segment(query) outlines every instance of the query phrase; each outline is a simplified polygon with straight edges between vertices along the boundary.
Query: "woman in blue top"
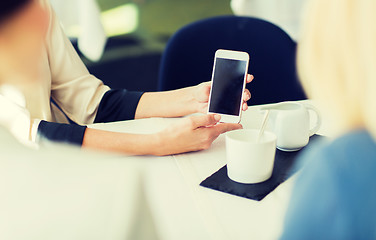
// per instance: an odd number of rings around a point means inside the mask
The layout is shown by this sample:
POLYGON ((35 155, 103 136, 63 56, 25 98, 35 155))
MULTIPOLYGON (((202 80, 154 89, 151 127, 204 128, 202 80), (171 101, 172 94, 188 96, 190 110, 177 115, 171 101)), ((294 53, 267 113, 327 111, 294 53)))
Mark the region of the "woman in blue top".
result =
POLYGON ((368 0, 312 0, 307 8, 305 25, 298 53, 298 62, 301 79, 308 95, 322 104, 327 115, 331 117, 333 129, 336 133, 336 138, 325 143, 319 143, 305 152, 301 158, 301 162, 304 166, 297 179, 286 218, 284 232, 280 239, 376 239, 376 145, 375 141, 376 137, 376 1, 368 0))

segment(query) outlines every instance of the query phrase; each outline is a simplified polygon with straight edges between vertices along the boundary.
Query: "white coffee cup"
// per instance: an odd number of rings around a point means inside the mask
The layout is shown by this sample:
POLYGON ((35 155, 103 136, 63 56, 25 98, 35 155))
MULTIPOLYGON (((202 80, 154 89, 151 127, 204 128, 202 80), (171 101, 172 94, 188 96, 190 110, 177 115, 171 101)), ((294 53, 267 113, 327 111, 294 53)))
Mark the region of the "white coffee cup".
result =
POLYGON ((251 184, 252 183, 257 183, 265 181, 271 177, 273 171, 276 148, 276 140, 277 138, 275 134, 271 132, 265 131, 259 142, 258 141, 259 129, 241 129, 226 133, 226 145, 227 167, 228 176, 232 180, 241 183, 251 184))

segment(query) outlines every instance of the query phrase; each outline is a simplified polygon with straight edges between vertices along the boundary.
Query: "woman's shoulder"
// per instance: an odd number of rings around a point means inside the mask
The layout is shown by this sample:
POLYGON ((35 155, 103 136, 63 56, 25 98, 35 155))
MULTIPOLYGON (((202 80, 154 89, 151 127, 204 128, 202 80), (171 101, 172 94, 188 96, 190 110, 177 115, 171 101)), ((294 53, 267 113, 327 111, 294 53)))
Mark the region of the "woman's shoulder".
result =
POLYGON ((302 165, 303 170, 300 178, 303 180, 308 182, 317 180, 317 175, 324 179, 320 179, 334 186, 331 186, 336 189, 338 194, 348 194, 351 189, 358 192, 364 188, 358 188, 365 184, 376 185, 376 178, 374 178, 376 170, 376 143, 370 134, 365 130, 357 130, 348 133, 334 140, 319 143, 314 146, 303 153, 300 160, 302 165))
POLYGON ((376 212, 376 180, 375 176, 376 168, 376 144, 368 132, 358 129, 332 141, 317 143, 305 151, 301 157, 302 170, 296 181, 286 220, 285 231, 282 239, 350 239, 361 236, 365 237, 376 233, 374 227, 376 223, 374 216, 376 212))
MULTIPOLYGON (((345 151, 343 152, 354 154, 362 154, 370 156, 369 154, 376 154, 376 143, 368 131, 361 129, 355 130, 344 135, 336 139, 327 145, 325 149, 329 149, 334 150, 341 149, 345 151)), ((350 158, 355 157, 352 155, 341 156, 345 158, 350 158)), ((336 151, 337 154, 340 154, 340 152, 336 151)))
POLYGON ((366 130, 357 130, 348 133, 332 141, 328 141, 317 144, 312 149, 308 149, 302 156, 302 161, 307 161, 307 165, 312 167, 316 166, 320 168, 324 167, 329 171, 339 178, 344 177, 346 172, 350 174, 357 173, 370 174, 374 174, 376 167, 376 142, 366 130))

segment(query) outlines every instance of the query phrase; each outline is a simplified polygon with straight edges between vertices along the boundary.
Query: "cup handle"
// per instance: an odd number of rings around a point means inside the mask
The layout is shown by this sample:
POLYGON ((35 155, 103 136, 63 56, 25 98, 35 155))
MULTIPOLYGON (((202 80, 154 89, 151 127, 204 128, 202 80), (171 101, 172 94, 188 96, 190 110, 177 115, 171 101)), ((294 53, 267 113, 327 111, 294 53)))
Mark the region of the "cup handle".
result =
POLYGON ((320 128, 322 123, 321 119, 321 115, 318 109, 315 107, 309 104, 305 103, 304 102, 304 106, 305 106, 307 110, 310 110, 316 113, 317 117, 316 125, 312 129, 311 128, 309 132, 310 136, 311 136, 317 133, 317 132, 320 128))

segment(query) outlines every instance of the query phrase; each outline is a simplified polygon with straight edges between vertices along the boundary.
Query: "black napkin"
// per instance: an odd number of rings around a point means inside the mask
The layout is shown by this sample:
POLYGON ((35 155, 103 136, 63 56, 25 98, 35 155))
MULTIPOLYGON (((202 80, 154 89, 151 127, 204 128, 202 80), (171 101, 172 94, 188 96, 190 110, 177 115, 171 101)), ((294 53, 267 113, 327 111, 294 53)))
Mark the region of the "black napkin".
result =
MULTIPOLYGON (((281 151, 277 149, 276 152, 274 167, 273 172, 271 178, 263 182, 255 184, 244 184, 235 182, 230 179, 227 174, 227 167, 226 165, 220 169, 212 175, 204 180, 200 185, 201 186, 209 188, 215 190, 235 195, 242 197, 260 201, 282 183, 295 173, 299 168, 293 167, 297 159, 297 157, 303 149, 293 152, 287 152, 281 151)), ((309 145, 315 140, 321 139, 325 137, 319 135, 315 135, 311 137, 309 145)))

